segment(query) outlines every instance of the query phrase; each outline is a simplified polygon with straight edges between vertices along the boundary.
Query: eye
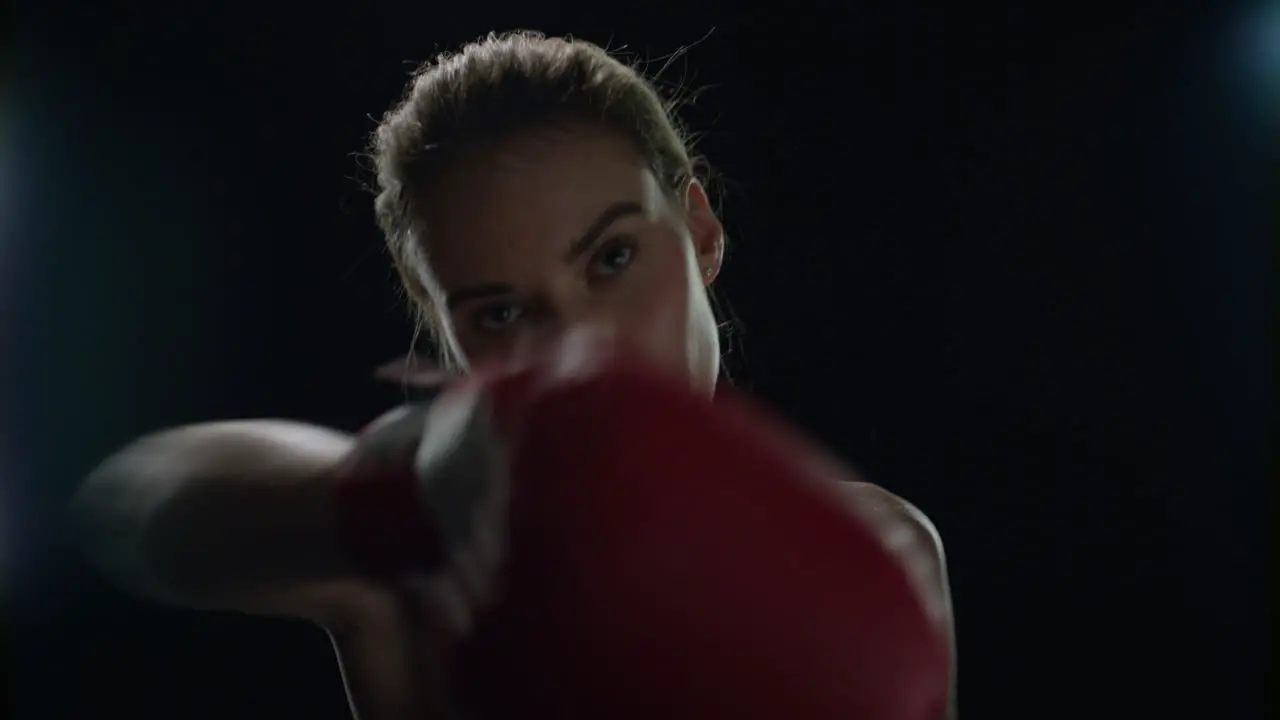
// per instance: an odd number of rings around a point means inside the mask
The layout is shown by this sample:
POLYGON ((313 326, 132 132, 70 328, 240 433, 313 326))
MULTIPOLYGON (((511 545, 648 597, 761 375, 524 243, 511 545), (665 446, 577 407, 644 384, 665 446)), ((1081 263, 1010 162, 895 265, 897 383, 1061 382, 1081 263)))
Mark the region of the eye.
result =
POLYGON ((513 304, 506 303, 488 306, 477 310, 473 316, 475 326, 487 331, 500 331, 509 327, 517 322, 523 316, 523 309, 513 304))
POLYGON ((594 277, 604 277, 616 275, 627 268, 633 262, 637 249, 637 244, 633 238, 625 237, 611 240, 592 257, 588 270, 590 275, 594 277))

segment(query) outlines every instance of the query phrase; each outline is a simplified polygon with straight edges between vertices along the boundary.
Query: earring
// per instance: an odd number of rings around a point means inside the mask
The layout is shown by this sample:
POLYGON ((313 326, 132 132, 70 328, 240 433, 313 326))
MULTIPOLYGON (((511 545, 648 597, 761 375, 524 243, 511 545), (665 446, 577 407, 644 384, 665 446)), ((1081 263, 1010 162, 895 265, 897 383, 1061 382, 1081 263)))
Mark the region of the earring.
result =
POLYGON ((703 270, 704 275, 707 279, 711 279, 713 272, 713 268, 708 267, 703 270))

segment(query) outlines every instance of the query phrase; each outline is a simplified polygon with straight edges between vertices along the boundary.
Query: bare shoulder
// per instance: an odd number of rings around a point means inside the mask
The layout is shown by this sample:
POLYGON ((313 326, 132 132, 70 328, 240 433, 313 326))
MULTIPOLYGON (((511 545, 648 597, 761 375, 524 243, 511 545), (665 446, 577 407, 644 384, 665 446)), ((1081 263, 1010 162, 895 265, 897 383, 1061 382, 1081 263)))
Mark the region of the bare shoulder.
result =
POLYGON ((910 502, 879 486, 871 483, 858 481, 842 483, 843 490, 853 502, 877 515, 908 524, 919 538, 926 539, 934 545, 937 551, 941 556, 943 545, 941 537, 934 524, 924 512, 910 502))
POLYGON ((844 482, 842 490, 859 511, 877 523, 888 548, 897 554, 921 589, 926 611, 946 635, 949 659, 950 686, 947 709, 943 717, 951 720, 957 716, 955 688, 956 678, 956 640, 950 586, 942 540, 934 524, 925 513, 908 501, 879 486, 864 482, 844 482), (910 531, 900 532, 905 527, 910 531))

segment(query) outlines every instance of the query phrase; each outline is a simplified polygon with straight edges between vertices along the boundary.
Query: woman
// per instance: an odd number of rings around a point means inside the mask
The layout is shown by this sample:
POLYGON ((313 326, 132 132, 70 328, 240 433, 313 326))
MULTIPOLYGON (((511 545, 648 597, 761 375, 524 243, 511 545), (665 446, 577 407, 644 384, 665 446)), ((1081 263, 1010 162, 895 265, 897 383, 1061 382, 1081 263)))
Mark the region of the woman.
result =
MULTIPOLYGON (((723 263, 725 238, 686 146, 654 89, 636 73, 589 43, 518 33, 486 38, 424 67, 377 129, 372 153, 379 173, 376 212, 401 281, 447 365, 460 370, 508 360, 516 353, 559 342, 570 329, 585 325, 605 328, 710 398, 716 386, 720 362, 717 325, 707 294, 723 263)), ((355 572, 340 545, 329 503, 338 472, 387 451, 385 437, 375 443, 319 428, 270 420, 188 426, 142 439, 103 463, 78 498, 100 563, 122 583, 149 597, 193 606, 306 618, 327 627, 337 648, 354 711, 363 719, 415 717, 441 709, 441 688, 424 687, 450 638, 465 629, 465 606, 459 611, 456 574, 413 589, 370 580, 355 572)), ((950 606, 941 544, 930 522, 911 505, 872 485, 851 482, 845 491, 860 508, 872 508, 894 532, 891 540, 929 558, 929 591, 950 633, 950 606)))

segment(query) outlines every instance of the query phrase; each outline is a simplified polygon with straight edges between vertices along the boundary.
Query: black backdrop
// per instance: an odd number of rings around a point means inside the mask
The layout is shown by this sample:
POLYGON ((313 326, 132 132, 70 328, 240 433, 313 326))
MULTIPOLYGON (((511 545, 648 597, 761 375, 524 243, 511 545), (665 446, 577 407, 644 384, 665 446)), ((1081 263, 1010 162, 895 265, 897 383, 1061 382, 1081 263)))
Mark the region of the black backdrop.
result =
POLYGON ((353 156, 413 64, 493 28, 533 27, 626 48, 660 68, 664 56, 703 37, 663 77, 706 90, 685 115, 720 174, 725 219, 734 244, 721 286, 742 322, 732 359, 738 379, 888 487, 924 507, 947 540, 959 626, 962 712, 968 717, 1262 717, 1268 484, 1261 423, 1268 401, 1261 220, 1261 88, 1234 47, 1250 7, 1226 2, 1195 13, 1163 3, 1098 11, 1071 4, 790 3, 785 8, 708 2, 570 7, 381 2, 287 4, 238 0, 202 8, 120 3, 18 9, 17 112, 6 177, 14 241, 0 247, 5 316, 4 561, 13 716, 29 719, 91 717, 113 708, 141 717, 345 717, 336 668, 320 631, 287 623, 159 609, 117 595, 76 562, 61 539, 57 512, 79 476, 130 436, 171 423, 237 416, 291 416, 353 429, 399 398, 368 380, 370 368, 407 348, 409 334, 353 156))

